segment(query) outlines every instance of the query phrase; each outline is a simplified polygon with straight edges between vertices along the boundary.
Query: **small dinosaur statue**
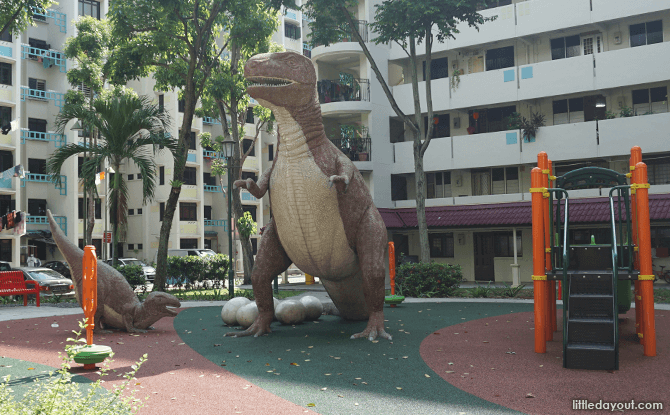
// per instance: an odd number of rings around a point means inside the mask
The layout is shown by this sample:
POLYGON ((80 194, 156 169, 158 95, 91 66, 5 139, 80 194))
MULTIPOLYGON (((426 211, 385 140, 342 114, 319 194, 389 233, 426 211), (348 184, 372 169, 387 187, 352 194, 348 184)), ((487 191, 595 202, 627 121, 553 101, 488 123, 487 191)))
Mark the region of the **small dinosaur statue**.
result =
MULTIPOLYGON (((94 318, 96 326, 94 331, 100 333, 103 328, 110 327, 125 330, 129 332, 146 332, 146 329, 152 329, 150 326, 163 317, 174 317, 179 313, 167 307, 180 307, 180 303, 177 298, 169 294, 161 292, 151 292, 142 304, 139 299, 123 276, 117 270, 101 261, 98 262, 97 285, 97 308, 94 318)), ((50 210, 46 211, 53 238, 69 265, 78 302, 82 304, 83 263, 82 263, 84 252, 68 239, 54 220, 50 210)))
POLYGON ((273 318, 272 279, 294 263, 304 272, 318 276, 342 317, 354 320, 369 319, 365 330, 350 337, 355 338, 366 337, 373 341, 379 336, 391 340, 391 336, 384 331, 384 254, 387 242, 386 228, 358 169, 326 136, 322 122, 321 110, 317 97, 315 68, 308 58, 293 52, 258 54, 249 59, 244 69, 246 79, 250 82, 247 92, 261 104, 273 111, 281 137, 272 166, 264 172, 258 183, 251 179, 235 181, 234 186, 244 188, 259 199, 269 190, 272 209, 272 217, 263 234, 252 274, 252 284, 260 315, 245 332, 226 334, 236 336, 261 335, 271 332, 270 327, 273 318))

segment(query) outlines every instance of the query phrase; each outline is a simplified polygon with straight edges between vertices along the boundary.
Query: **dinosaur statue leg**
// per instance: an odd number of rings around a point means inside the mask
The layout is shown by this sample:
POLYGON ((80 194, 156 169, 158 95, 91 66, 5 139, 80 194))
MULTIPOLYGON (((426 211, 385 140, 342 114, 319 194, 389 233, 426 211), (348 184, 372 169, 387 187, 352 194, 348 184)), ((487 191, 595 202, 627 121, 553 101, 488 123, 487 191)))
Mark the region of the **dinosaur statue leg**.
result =
POLYGON ((106 326, 104 322, 104 317, 102 309, 98 309, 95 314, 94 317, 94 334, 108 334, 113 333, 113 331, 104 329, 106 326))
POLYGON ((254 266, 252 272, 252 280, 253 290, 259 312, 258 316, 252 325, 247 329, 240 333, 226 333, 226 336, 240 337, 253 335, 257 337, 271 332, 270 325, 273 319, 274 313, 274 306, 271 283, 274 277, 285 271, 292 263, 281 244, 276 229, 273 218, 269 223, 264 232, 261 240, 254 266))
POLYGON ((384 318, 383 311, 385 291, 384 283, 385 279, 384 256, 386 249, 387 237, 381 216, 376 209, 369 209, 361 221, 357 237, 356 246, 362 277, 363 291, 369 315, 368 324, 364 331, 351 336, 352 339, 366 337, 371 340, 381 337, 389 340, 393 339, 384 329, 384 318))

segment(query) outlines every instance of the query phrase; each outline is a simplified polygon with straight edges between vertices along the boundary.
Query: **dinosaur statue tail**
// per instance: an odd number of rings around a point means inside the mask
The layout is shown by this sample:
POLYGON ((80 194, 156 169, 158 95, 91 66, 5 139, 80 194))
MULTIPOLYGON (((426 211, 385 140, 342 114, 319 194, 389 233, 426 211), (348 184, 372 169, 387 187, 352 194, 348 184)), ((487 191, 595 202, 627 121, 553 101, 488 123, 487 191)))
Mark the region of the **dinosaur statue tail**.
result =
POLYGON ((83 251, 68 239, 60 227, 55 221, 51 212, 47 209, 46 213, 49 223, 53 239, 69 265, 73 279, 77 275, 81 275, 83 256, 83 251))

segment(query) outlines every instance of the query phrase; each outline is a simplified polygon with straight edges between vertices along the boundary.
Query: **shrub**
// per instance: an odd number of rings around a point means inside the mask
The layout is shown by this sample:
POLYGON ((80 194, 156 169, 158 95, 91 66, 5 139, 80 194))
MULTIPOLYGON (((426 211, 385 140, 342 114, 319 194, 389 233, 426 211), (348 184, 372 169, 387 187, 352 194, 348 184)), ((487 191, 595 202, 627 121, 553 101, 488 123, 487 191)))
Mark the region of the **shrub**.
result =
POLYGON ((110 391, 105 390, 101 385, 102 377, 107 375, 109 370, 109 358, 104 362, 99 373, 101 378, 88 386, 88 390, 83 391, 78 384, 72 381, 73 375, 69 373, 70 366, 77 343, 86 343, 85 339, 80 338, 81 333, 84 329, 84 322, 79 322, 80 332, 75 332, 77 339, 70 338, 66 341, 76 343, 65 346, 66 354, 62 357, 63 361, 59 370, 50 373, 48 378, 35 380, 30 388, 20 400, 11 395, 12 391, 9 387, 9 376, 5 377, 0 385, 0 413, 9 415, 38 414, 52 414, 56 415, 85 414, 89 415, 106 414, 135 414, 142 406, 142 402, 134 397, 135 389, 126 396, 124 394, 133 381, 136 384, 135 374, 147 359, 146 353, 136 364, 132 365, 132 370, 124 375, 125 380, 120 386, 116 386, 110 391))
POLYGON ((472 297, 477 298, 485 298, 490 297, 493 292, 493 288, 490 286, 491 282, 487 282, 486 286, 481 285, 478 283, 476 283, 477 287, 476 288, 472 290, 472 297))
POLYGON ((122 274, 134 290, 138 287, 146 287, 146 279, 143 270, 142 266, 138 265, 118 265, 113 267, 122 274))
POLYGON ((215 288, 219 288, 221 281, 225 281, 229 264, 227 255, 217 254, 218 255, 205 257, 189 256, 167 256, 168 268, 168 273, 171 279, 170 283, 192 288, 196 282, 204 282, 208 280, 213 280, 215 288))
POLYGON ((398 266, 395 281, 399 296, 400 295, 411 297, 443 297, 452 296, 455 292, 463 278, 460 265, 442 264, 431 262, 433 263, 406 263, 398 266))

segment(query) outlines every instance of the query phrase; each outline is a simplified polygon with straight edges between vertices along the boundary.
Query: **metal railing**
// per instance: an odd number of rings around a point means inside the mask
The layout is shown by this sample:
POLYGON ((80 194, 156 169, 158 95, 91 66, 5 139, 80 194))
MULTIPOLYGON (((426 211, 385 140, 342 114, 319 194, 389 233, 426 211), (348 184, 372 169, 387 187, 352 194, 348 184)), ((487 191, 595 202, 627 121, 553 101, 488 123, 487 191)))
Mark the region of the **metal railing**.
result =
POLYGON ((62 52, 51 49, 42 49, 25 44, 21 44, 22 59, 36 60, 43 63, 43 68, 49 68, 54 65, 58 66, 60 71, 64 73, 67 72, 67 61, 62 52))
POLYGON ((204 185, 204 191, 207 192, 219 192, 221 191, 221 187, 220 186, 212 185, 204 185))
POLYGON ((33 131, 26 129, 21 129, 21 144, 25 144, 26 140, 32 140, 45 141, 47 142, 52 141, 55 143, 55 147, 59 148, 68 143, 65 135, 51 132, 43 132, 33 131))
POLYGON ((48 100, 52 100, 57 107, 62 108, 65 102, 64 94, 59 92, 51 91, 47 91, 36 89, 32 89, 21 85, 21 101, 25 101, 26 98, 40 100, 44 101, 48 100))
MULTIPOLYGON (((48 218, 45 216, 37 216, 27 215, 27 219, 26 223, 28 224, 49 225, 48 218)), ((55 221, 67 236, 67 216, 54 216, 55 221)))
POLYGON ((60 27, 60 32, 67 33, 67 18, 66 14, 50 9, 44 10, 31 6, 33 17, 37 16, 37 19, 45 22, 48 17, 54 19, 54 24, 60 27))
POLYGON ((226 231, 228 230, 228 221, 223 219, 217 220, 209 220, 205 219, 204 222, 204 226, 223 227, 225 232, 226 231))
POLYGON ((330 141, 352 161, 371 161, 371 138, 369 137, 367 127, 363 127, 360 132, 360 137, 357 132, 355 137, 348 134, 342 133, 338 136, 334 137, 329 137, 330 141))
POLYGON ((25 177, 22 178, 21 187, 25 187, 27 182, 50 183, 54 183, 56 189, 60 191, 60 195, 67 195, 67 176, 64 175, 60 175, 60 181, 55 182, 53 176, 45 174, 27 173, 26 172, 25 177))
POLYGON ((370 87, 368 79, 351 78, 350 80, 322 80, 317 82, 317 86, 320 104, 333 102, 354 101, 370 101, 370 87))
POLYGON ((203 122, 204 124, 213 125, 220 125, 221 123, 216 118, 210 117, 205 116, 204 118, 203 116, 203 122))

